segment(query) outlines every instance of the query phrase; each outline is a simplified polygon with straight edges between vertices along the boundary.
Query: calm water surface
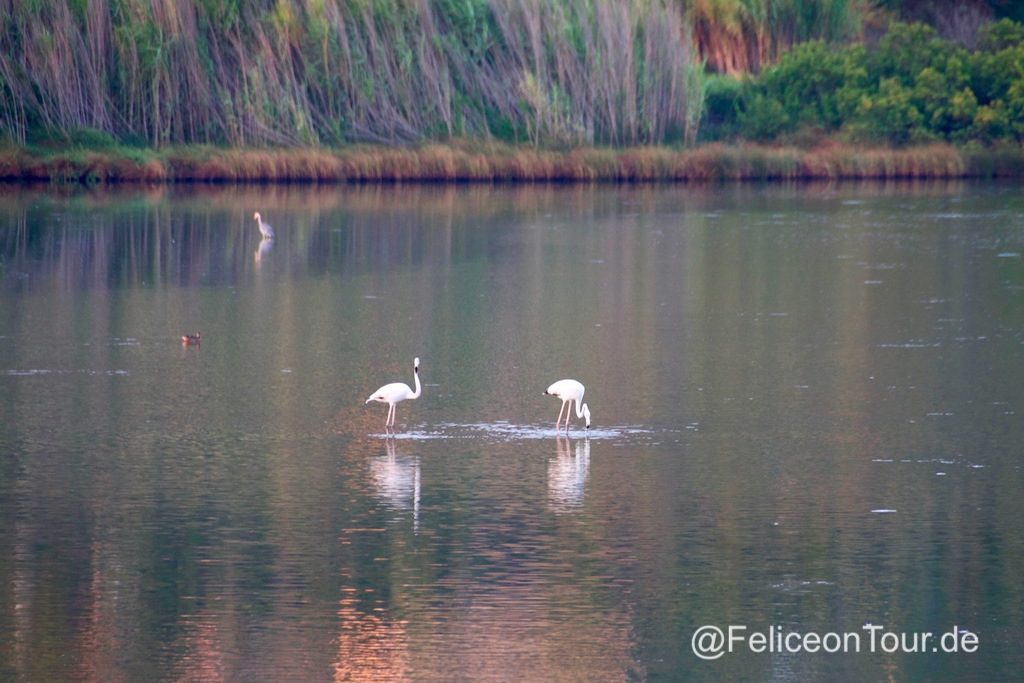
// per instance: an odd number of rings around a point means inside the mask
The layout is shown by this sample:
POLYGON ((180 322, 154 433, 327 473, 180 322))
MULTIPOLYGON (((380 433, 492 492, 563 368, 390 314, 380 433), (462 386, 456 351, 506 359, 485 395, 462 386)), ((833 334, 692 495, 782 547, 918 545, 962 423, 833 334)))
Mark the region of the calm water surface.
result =
POLYGON ((959 184, 760 187, 256 187, 72 192, 16 188, 0 189, 0 679, 17 681, 678 680, 1014 680, 1024 668, 1024 199, 1016 187, 959 184), (861 653, 753 652, 743 645, 712 662, 694 656, 690 637, 705 624, 759 631, 859 633, 861 653), (900 633, 969 630, 981 643, 976 654, 871 652, 867 624, 900 633), (563 376, 583 380, 595 430, 554 436, 559 402, 541 392, 563 376), (422 357, 423 397, 399 406, 397 438, 383 435, 386 406, 363 402, 381 383, 412 380, 412 357, 422 357), (279 238, 262 245, 252 215, 259 209, 279 238), (179 336, 199 330, 202 346, 182 347, 179 336))

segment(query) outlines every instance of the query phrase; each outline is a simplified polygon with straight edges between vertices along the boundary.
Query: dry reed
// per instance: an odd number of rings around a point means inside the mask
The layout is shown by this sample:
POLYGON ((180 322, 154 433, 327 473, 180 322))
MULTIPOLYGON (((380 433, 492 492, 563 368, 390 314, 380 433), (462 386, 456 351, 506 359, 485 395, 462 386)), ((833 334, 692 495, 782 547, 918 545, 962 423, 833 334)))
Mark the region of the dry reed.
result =
POLYGON ((434 144, 416 147, 355 146, 332 150, 322 148, 233 150, 205 147, 170 148, 147 156, 132 155, 119 148, 101 151, 38 154, 19 147, 0 148, 0 179, 87 182, 620 182, 680 182, 837 179, 939 178, 1024 176, 1024 149, 1017 147, 963 150, 942 143, 912 148, 859 148, 836 144, 806 150, 790 147, 712 144, 681 150, 662 147, 599 148, 585 147, 564 151, 541 150, 531 147, 494 144, 483 146, 460 143, 449 145, 434 144))
POLYGON ((42 133, 64 143, 79 131, 98 131, 117 140, 157 148, 186 144, 218 144, 241 148, 268 146, 310 147, 351 143, 406 143, 466 136, 562 145, 659 143, 695 139, 702 103, 699 61, 692 55, 682 7, 670 0, 463 0, 455 3, 420 0, 60 0, 0 0, 0 133, 23 145, 42 133))

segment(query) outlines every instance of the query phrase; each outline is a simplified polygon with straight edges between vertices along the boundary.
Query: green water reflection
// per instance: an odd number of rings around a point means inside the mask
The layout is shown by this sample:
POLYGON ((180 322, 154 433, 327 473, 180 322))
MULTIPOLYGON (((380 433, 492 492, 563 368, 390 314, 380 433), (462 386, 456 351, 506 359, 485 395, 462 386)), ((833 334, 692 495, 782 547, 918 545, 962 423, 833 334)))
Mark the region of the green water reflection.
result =
POLYGON ((1024 536, 1020 444, 1024 442, 1024 202, 1014 187, 954 183, 918 185, 539 187, 417 186, 171 188, 73 192, 9 187, 0 191, 0 676, 10 680, 1011 680, 1024 668, 1024 536), (690 652, 690 637, 703 624, 810 632, 861 632, 868 623, 907 633, 965 627, 980 637, 976 654, 731 653, 708 663, 690 652), (584 380, 596 430, 554 437, 558 401, 540 394, 554 379, 584 380), (421 356, 424 396, 398 406, 398 439, 381 436, 386 406, 363 404, 370 391, 387 381, 411 382, 411 358, 421 356), (276 227, 277 239, 262 244, 252 216, 256 209, 276 227), (181 346, 179 336, 199 330, 201 346, 181 346))

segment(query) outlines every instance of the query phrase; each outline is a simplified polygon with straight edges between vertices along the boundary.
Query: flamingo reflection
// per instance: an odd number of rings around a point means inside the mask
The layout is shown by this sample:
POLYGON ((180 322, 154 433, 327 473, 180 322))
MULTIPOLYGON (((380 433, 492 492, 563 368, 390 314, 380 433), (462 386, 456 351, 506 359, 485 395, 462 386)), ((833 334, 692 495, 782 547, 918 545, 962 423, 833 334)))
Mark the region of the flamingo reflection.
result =
POLYGON ((268 256, 272 249, 274 242, 273 238, 262 238, 254 255, 254 260, 256 263, 260 263, 264 257, 268 256))
POLYGON ((574 511, 583 506, 586 481, 588 476, 590 455, 590 439, 575 442, 575 453, 573 453, 573 442, 568 438, 556 437, 557 455, 548 462, 548 495, 550 508, 557 513, 566 513, 574 511))
POLYGON ((396 452, 396 441, 393 437, 385 439, 387 454, 376 458, 370 463, 370 472, 377 495, 392 509, 401 511, 412 510, 414 530, 418 530, 420 499, 420 462, 418 456, 410 456, 396 452))

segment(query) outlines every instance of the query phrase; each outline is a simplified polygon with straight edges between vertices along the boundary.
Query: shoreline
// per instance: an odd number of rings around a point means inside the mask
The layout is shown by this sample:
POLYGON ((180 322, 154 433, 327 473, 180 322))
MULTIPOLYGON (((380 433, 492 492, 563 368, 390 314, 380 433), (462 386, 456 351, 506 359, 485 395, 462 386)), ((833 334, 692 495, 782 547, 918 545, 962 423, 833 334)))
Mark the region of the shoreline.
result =
POLYGON ((1006 178, 1024 178, 1024 146, 962 149, 945 143, 903 148, 861 147, 832 143, 811 147, 711 143, 687 150, 663 147, 583 148, 561 151, 509 145, 433 144, 414 147, 355 146, 340 148, 227 149, 209 146, 176 147, 159 150, 112 145, 104 148, 64 148, 0 147, 0 181, 40 183, 391 183, 402 182, 441 183, 562 183, 714 182, 1006 178))

